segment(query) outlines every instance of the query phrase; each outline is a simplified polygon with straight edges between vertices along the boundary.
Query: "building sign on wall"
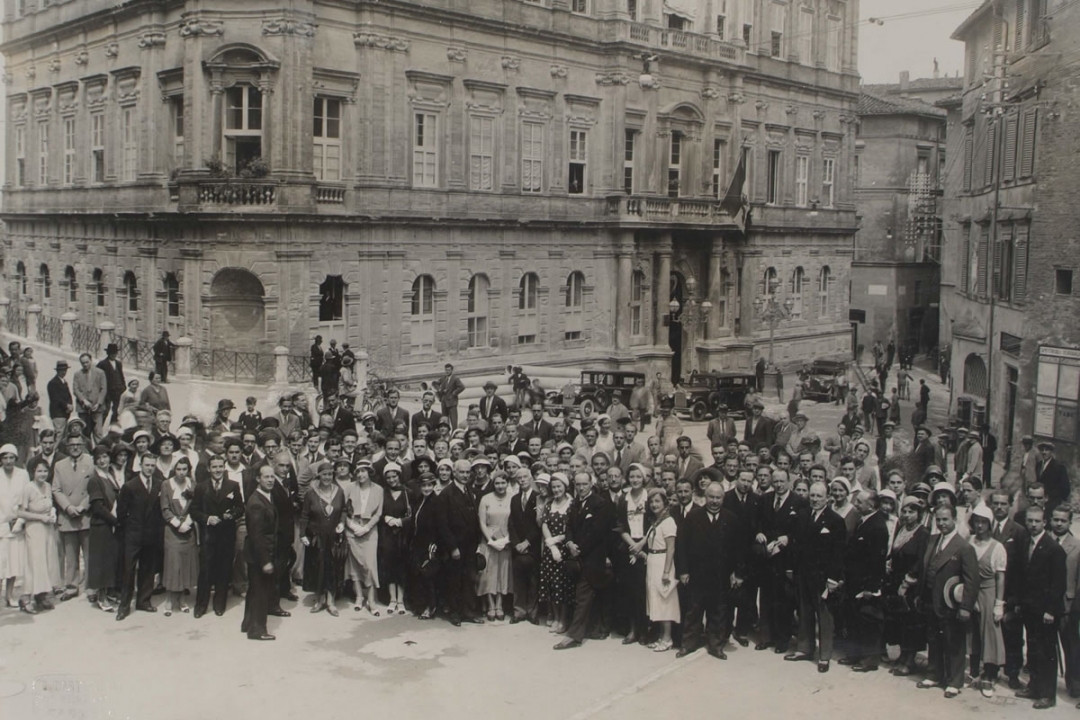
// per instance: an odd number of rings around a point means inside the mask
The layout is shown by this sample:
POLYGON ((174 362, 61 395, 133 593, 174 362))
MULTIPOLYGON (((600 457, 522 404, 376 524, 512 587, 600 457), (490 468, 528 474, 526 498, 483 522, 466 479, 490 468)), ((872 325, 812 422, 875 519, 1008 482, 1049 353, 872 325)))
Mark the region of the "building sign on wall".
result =
POLYGON ((888 292, 888 287, 885 285, 868 285, 868 295, 873 296, 887 296, 888 292))
POLYGON ((1077 438, 1077 417, 1080 406, 1080 350, 1065 348, 1041 347, 1039 353, 1038 376, 1036 394, 1035 435, 1073 443, 1077 438))

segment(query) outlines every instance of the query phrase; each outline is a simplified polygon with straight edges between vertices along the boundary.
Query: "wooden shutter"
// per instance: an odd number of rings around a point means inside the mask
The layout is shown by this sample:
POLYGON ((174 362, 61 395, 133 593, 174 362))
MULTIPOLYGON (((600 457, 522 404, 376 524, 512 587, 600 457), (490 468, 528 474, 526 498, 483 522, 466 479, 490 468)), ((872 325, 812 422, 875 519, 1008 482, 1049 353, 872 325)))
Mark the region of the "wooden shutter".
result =
POLYGON ((993 39, 993 46, 994 51, 1002 49, 1003 35, 1004 31, 1002 17, 996 13, 1000 11, 996 9, 994 10, 993 39))
POLYGON ((963 235, 961 263, 961 270, 960 287, 963 292, 970 292, 970 265, 971 243, 971 226, 969 222, 961 226, 963 235))
POLYGON ((1015 239, 1013 267, 1013 300, 1023 302, 1026 298, 1026 288, 1029 238, 1030 228, 1026 225, 1017 225, 1015 232, 1015 239))
POLYGON ((1017 132, 1019 121, 1019 117, 1016 113, 1012 113, 1005 118, 1004 132, 1005 132, 1004 144, 1005 144, 1002 170, 1004 181, 1010 181, 1015 179, 1017 152, 1017 132))
POLYGON ((973 127, 967 127, 965 131, 964 146, 964 165, 963 190, 970 192, 972 188, 973 174, 973 139, 973 127))
POLYGON ((1020 143, 1020 177, 1024 178, 1031 177, 1034 172, 1035 143, 1037 119, 1037 108, 1029 108, 1024 113, 1022 126, 1020 130, 1021 138, 1020 143))
POLYGON ((980 233, 977 250, 978 254, 978 272, 976 292, 977 296, 981 298, 987 296, 988 269, 989 243, 989 225, 980 225, 980 233))
POLYGON ((994 178, 994 171, 995 151, 997 143, 997 124, 988 122, 986 133, 986 160, 984 168, 982 187, 990 186, 993 182, 994 178))
POLYGON ((1019 52, 1023 47, 1023 37, 1025 21, 1025 6, 1028 0, 1015 0, 1016 4, 1015 27, 1015 34, 1014 49, 1019 52))
POLYGON ((1001 298, 1003 285, 1002 278, 1003 243, 1010 241, 1002 227, 999 226, 994 239, 991 271, 992 279, 992 284, 991 291, 995 297, 1001 298))

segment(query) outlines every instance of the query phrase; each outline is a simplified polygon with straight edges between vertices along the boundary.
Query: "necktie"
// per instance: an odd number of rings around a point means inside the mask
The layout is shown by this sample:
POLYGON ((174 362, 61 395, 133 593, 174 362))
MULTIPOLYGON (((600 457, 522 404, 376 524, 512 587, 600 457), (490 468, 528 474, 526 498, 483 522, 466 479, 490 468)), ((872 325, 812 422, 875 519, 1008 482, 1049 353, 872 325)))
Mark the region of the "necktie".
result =
POLYGON ((149 493, 151 489, 151 485, 150 481, 144 478, 143 482, 145 487, 146 487, 147 492, 149 493))
POLYGON ((214 490, 215 494, 220 492, 220 488, 221 488, 220 482, 214 482, 214 490))
POLYGON ((710 524, 715 523, 716 519, 717 516, 711 513, 709 515, 710 520, 710 524))
POLYGON ((1028 555, 1028 557, 1029 561, 1036 547, 1037 543, 1037 541, 1033 540, 1030 544, 1028 555))
POLYGON ((1000 537, 1002 533, 1002 522, 998 521, 995 528, 994 533, 994 537, 1000 537))
POLYGON ((774 510, 777 511, 780 509, 781 505, 781 500, 779 496, 777 496, 774 503, 774 510))
POLYGON ((621 466, 621 461, 622 451, 617 449, 615 457, 615 463, 614 461, 615 466, 621 466))

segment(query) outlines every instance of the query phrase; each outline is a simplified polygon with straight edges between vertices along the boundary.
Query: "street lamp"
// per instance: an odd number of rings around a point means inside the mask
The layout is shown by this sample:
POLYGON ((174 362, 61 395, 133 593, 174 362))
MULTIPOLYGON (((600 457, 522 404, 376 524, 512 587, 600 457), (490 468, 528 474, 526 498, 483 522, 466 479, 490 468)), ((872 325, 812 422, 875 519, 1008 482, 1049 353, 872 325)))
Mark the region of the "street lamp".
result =
POLYGON ((769 326, 769 366, 775 369, 774 356, 774 339, 776 326, 782 321, 789 318, 795 303, 793 298, 787 296, 783 301, 779 301, 775 293, 775 287, 772 287, 766 298, 758 297, 753 302, 755 314, 769 326))
MULTIPOLYGON (((685 321, 691 328, 690 344, 693 346, 697 326, 699 322, 703 323, 707 321, 713 306, 709 300, 700 301, 695 297, 696 283, 695 277, 691 277, 686 280, 687 299, 681 303, 676 297, 672 297, 668 305, 670 322, 681 322, 685 313, 685 321)), ((696 367, 696 352, 694 356, 694 364, 696 367)))

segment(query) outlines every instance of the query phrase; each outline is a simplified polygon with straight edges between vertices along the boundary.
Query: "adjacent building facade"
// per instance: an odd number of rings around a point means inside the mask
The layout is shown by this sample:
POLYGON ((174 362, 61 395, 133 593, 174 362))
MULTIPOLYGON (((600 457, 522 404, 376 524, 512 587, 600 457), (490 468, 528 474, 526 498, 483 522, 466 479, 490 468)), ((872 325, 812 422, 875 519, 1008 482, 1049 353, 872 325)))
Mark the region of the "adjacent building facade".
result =
POLYGON ((619 0, 496 0, 247 2, 156 0, 118 5, 108 0, 5 0, 3 46, 8 113, 4 267, 7 293, 16 308, 39 303, 48 318, 72 311, 82 323, 115 322, 122 337, 189 336, 197 347, 255 350, 284 345, 303 354, 316 333, 368 350, 373 367, 397 375, 422 375, 451 359, 465 372, 490 370, 509 362, 638 367, 675 376, 697 369, 750 367, 769 333, 753 316, 756 296, 793 294, 794 316, 777 328, 779 361, 849 353, 848 286, 855 221, 852 164, 857 103, 856 40, 857 0, 680 0, 661 4, 619 0), (743 159, 750 212, 726 213, 718 203, 743 159))
MULTIPOLYGON (((1079 476, 1077 407, 1080 396, 1080 304, 1073 281, 1080 258, 1080 242, 1075 231, 1078 215, 1076 191, 1080 184, 1080 165, 1076 161, 1080 120, 1074 109, 1080 97, 1076 84, 1077 62, 1066 50, 1080 43, 1080 9, 1068 2, 1011 0, 984 3, 953 34, 967 46, 967 83, 962 97, 940 103, 948 109, 950 161, 946 193, 942 317, 943 332, 951 343, 951 372, 955 413, 977 425, 988 421, 1001 446, 1018 448, 1022 434, 1055 442, 1058 457, 1068 464, 1072 478, 1079 476)), ((1018 467, 1020 452, 1012 452, 1013 469, 1018 467)))
POLYGON ((856 143, 857 173, 855 193, 859 224, 852 267, 851 308, 854 322, 858 322, 858 342, 868 348, 876 341, 893 341, 921 353, 937 346, 940 274, 941 226, 939 204, 946 167, 944 110, 921 101, 887 93, 876 94, 863 89, 859 106, 860 127, 856 143))

